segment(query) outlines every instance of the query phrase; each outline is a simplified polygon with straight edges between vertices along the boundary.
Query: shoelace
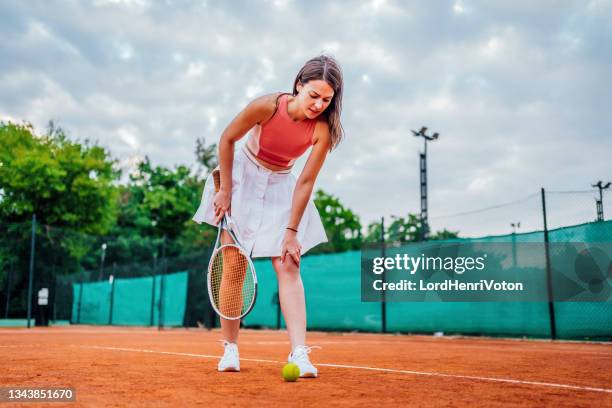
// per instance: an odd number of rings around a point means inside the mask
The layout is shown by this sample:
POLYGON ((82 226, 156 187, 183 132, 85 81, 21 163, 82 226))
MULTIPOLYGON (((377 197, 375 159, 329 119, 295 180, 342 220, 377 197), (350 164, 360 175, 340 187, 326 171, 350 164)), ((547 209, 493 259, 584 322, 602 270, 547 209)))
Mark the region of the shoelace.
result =
POLYGON ((307 346, 303 345, 301 346, 297 346, 293 352, 292 353, 292 357, 296 359, 309 361, 308 354, 310 354, 313 349, 320 349, 323 347, 319 346, 307 346))
POLYGON ((228 348, 227 346, 233 344, 225 340, 217 340, 222 343, 225 351, 230 350, 228 351, 235 356, 237 355, 237 345, 234 344, 235 347, 229 347, 229 350, 228 348))

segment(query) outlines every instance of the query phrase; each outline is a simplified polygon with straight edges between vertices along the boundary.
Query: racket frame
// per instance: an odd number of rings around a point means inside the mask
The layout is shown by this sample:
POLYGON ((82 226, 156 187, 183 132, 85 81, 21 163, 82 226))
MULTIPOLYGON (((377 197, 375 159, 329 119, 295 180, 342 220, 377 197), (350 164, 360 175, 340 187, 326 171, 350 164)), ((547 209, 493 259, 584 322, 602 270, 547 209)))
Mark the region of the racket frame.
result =
MULTIPOLYGON (((246 316, 254 307, 257 296, 258 287, 257 274, 250 256, 247 253, 238 237, 237 231, 234 231, 233 226, 235 225, 229 215, 225 213, 218 226, 218 232, 214 247, 215 249, 211 255, 207 271, 207 286, 210 302, 216 313, 221 317, 227 320, 239 320, 246 316), (221 313, 214 301, 213 293, 211 289, 212 285, 212 274, 213 260, 217 253, 227 247, 235 247, 246 259, 252 275, 254 288, 252 298, 249 305, 241 315, 236 317, 229 317, 221 313), (222 230, 226 230, 234 242, 233 244, 223 244, 219 246, 222 230)), ((219 174, 219 169, 213 170, 213 177, 215 184, 215 191, 219 190, 220 179, 219 174)))

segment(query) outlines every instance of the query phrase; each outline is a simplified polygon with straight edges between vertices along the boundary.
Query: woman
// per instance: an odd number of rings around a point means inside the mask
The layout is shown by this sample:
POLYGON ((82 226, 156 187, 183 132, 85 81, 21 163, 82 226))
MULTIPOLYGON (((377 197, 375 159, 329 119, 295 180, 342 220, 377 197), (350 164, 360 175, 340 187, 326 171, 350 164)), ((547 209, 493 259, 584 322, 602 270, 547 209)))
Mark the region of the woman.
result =
MULTIPOLYGON (((305 344, 306 320, 304 289, 300 275, 300 256, 312 247, 327 240, 321 220, 311 196, 315 181, 328 152, 338 145, 343 135, 340 119, 343 83, 341 69, 333 58, 323 55, 308 61, 295 77, 292 94, 278 93, 263 96, 254 100, 234 118, 224 131, 219 142, 219 160, 221 179, 221 190, 215 194, 212 177, 207 178, 201 204, 193 219, 197 222, 204 222, 217 226, 226 211, 231 215, 243 245, 252 257, 270 257, 279 283, 279 298, 292 348, 287 360, 299 366, 301 377, 317 377, 317 370, 309 360, 308 354, 312 349, 305 344), (304 168, 297 179, 290 171, 294 163, 310 146, 312 149, 304 168), (235 143, 252 129, 245 145, 239 151, 234 150, 235 143)), ((240 371, 237 341, 240 322, 221 319, 225 351, 218 365, 218 371, 240 371)), ((221 238, 223 244, 233 242, 225 230, 221 238)))

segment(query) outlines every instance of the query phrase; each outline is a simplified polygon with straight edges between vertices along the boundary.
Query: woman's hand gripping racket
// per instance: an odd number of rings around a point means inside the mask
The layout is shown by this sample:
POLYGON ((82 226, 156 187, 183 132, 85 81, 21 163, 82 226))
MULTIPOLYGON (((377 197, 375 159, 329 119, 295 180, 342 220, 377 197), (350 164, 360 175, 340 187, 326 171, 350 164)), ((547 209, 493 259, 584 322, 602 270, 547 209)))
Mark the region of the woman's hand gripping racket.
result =
MULTIPOLYGON (((253 263, 239 240, 232 221, 229 214, 225 213, 218 226, 218 233, 214 249, 208 266, 207 283, 210 300, 213 307, 220 317, 230 320, 239 320, 248 314, 254 306, 257 292, 257 277, 253 263), (221 243, 221 237, 224 227, 234 243, 221 243)), ((216 169, 212 172, 216 193, 220 188, 220 171, 216 169)))

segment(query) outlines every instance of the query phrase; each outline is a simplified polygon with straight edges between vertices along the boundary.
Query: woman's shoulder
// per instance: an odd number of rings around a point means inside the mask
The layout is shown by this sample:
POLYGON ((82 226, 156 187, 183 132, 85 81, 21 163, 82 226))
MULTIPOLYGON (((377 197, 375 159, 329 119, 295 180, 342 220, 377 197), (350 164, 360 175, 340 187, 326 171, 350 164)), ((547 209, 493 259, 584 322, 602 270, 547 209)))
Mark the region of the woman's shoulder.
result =
POLYGON ((257 111, 261 115, 267 119, 261 122, 264 122, 271 118, 275 113, 278 108, 278 104, 281 96, 287 94, 282 92, 275 92, 260 96, 252 100, 250 104, 251 108, 257 111))
POLYGON ((320 118, 322 119, 316 119, 315 125, 312 138, 312 143, 313 145, 318 142, 321 141, 327 144, 330 143, 331 138, 329 125, 326 119, 320 118))

